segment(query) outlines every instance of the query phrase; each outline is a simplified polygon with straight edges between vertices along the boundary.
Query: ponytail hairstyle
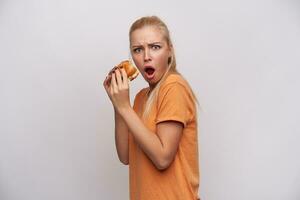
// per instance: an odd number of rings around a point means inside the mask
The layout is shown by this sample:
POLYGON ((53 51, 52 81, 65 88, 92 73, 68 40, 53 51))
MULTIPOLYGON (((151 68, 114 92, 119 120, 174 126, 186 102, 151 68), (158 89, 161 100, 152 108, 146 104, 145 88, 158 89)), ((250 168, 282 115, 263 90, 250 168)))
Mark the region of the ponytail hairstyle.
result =
MULTIPOLYGON (((172 41, 171 40, 170 33, 166 25, 159 17, 155 16, 147 16, 141 18, 137 20, 132 24, 130 28, 129 35, 130 44, 131 44, 131 40, 132 32, 138 29, 140 29, 147 26, 150 26, 158 28, 161 32, 167 44, 170 48, 172 52, 171 51, 171 55, 168 59, 168 67, 165 73, 159 81, 149 95, 150 90, 150 86, 147 92, 148 99, 147 100, 144 106, 144 111, 142 115, 142 119, 146 119, 150 112, 152 105, 157 99, 158 93, 161 85, 168 76, 168 75, 173 74, 181 74, 177 71, 176 66, 176 61, 175 54, 172 41)), ((193 99, 195 104, 199 104, 198 103, 197 99, 193 91, 191 89, 193 99)))

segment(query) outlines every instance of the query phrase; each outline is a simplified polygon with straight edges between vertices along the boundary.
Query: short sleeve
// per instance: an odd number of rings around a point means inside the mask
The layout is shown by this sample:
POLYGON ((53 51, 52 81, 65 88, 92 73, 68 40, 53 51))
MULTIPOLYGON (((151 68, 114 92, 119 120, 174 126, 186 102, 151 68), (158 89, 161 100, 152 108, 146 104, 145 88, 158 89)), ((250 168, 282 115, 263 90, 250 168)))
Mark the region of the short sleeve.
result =
POLYGON ((158 97, 158 110, 156 120, 156 124, 165 121, 177 121, 182 123, 184 127, 185 127, 188 122, 191 118, 191 114, 190 110, 192 106, 193 102, 191 100, 189 93, 189 91, 182 85, 179 83, 175 82, 166 85, 162 87, 158 97))

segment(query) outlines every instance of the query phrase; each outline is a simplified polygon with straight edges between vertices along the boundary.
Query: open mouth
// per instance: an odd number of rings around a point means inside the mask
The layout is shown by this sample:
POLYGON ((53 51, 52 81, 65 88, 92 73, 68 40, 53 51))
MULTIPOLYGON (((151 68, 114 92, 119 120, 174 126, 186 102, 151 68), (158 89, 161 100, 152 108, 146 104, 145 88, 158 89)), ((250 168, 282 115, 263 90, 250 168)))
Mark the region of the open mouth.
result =
POLYGON ((145 71, 146 73, 149 77, 153 75, 155 71, 156 70, 152 67, 149 66, 145 68, 145 71))

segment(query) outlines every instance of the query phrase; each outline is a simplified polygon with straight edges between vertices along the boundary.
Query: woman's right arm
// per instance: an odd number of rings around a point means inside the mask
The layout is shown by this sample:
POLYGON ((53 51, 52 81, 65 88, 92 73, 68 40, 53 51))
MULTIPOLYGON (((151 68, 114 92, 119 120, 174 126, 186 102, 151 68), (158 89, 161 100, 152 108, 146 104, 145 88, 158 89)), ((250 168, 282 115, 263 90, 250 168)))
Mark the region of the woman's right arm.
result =
POLYGON ((115 117, 115 141, 117 152, 119 159, 124 165, 128 165, 129 163, 129 141, 129 137, 128 128, 124 120, 120 114, 114 109, 115 117))
MULTIPOLYGON (((120 114, 119 114, 115 108, 114 107, 115 123, 115 143, 119 160, 125 165, 128 165, 129 163, 129 137, 128 128, 124 120, 120 114)), ((108 95, 111 98, 109 91, 110 89, 110 84, 112 75, 111 74, 115 68, 113 68, 109 73, 103 83, 103 84, 108 95)))

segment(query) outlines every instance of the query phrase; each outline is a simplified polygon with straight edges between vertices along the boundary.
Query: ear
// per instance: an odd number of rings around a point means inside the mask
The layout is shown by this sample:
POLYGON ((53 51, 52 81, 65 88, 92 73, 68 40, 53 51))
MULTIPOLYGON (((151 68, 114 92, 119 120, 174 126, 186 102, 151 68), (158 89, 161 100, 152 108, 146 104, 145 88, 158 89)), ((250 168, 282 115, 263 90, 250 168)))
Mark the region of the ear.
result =
POLYGON ((174 50, 172 45, 169 45, 168 59, 168 63, 169 65, 173 56, 173 50, 174 50))
POLYGON ((168 57, 172 57, 174 49, 173 50, 173 45, 171 43, 169 46, 169 53, 168 57))

